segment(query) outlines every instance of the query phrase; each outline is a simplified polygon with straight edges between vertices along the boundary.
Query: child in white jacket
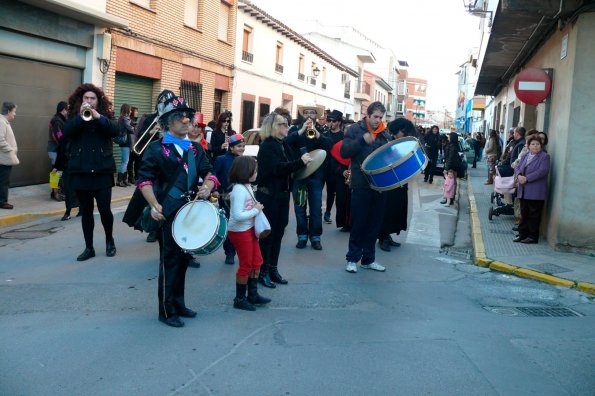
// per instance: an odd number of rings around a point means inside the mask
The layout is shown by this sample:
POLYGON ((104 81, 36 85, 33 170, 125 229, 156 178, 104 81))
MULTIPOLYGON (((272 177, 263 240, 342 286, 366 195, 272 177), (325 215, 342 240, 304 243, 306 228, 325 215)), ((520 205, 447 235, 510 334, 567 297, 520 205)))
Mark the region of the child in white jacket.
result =
POLYGON ((228 236, 238 255, 239 265, 236 275, 236 296, 233 304, 234 308, 251 311, 255 310, 254 305, 268 304, 271 300, 259 295, 257 289, 259 271, 263 261, 258 241, 254 228, 255 217, 263 210, 263 205, 256 201, 250 183, 256 180, 257 172, 257 163, 253 157, 245 156, 238 156, 233 162, 229 172, 229 180, 233 187, 230 197, 230 217, 228 225, 228 236), (249 295, 246 299, 246 290, 249 295))

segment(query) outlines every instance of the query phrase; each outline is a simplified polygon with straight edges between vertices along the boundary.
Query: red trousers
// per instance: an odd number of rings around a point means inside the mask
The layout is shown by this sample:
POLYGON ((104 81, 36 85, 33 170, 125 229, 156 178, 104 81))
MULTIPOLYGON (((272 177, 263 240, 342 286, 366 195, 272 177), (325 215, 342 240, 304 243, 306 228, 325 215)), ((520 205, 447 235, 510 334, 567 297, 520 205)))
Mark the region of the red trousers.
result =
POLYGON ((245 277, 250 275, 252 271, 258 271, 263 262, 263 261, 258 240, 255 235, 254 228, 249 228, 251 229, 241 232, 228 231, 228 236, 236 251, 239 261, 239 267, 235 275, 245 277))

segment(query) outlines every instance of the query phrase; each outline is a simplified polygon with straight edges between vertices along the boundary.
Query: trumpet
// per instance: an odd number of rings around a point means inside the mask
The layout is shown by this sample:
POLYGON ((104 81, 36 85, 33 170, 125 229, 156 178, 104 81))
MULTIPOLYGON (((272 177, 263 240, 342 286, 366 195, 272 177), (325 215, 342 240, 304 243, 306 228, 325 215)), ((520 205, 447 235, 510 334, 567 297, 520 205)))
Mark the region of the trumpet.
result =
POLYGON ((312 139, 316 138, 316 135, 317 131, 315 128, 311 126, 306 129, 305 134, 308 139, 312 139))
POLYGON ((148 127, 144 130, 140 136, 136 141, 132 149, 134 153, 140 156, 152 141, 155 134, 159 133, 158 118, 159 117, 155 117, 155 118, 148 127))
POLYGON ((81 108, 80 111, 80 115, 83 120, 87 122, 92 120, 93 118, 92 107, 89 103, 84 103, 81 108))

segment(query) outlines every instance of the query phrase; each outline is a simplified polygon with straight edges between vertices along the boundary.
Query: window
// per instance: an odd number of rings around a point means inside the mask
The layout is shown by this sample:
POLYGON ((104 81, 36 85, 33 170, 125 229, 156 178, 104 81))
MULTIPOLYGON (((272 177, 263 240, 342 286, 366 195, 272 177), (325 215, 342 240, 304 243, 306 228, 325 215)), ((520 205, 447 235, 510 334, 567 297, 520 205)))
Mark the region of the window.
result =
POLYGON ((223 97, 224 91, 216 89, 215 88, 214 95, 213 120, 214 118, 216 121, 219 117, 222 111, 222 107, 223 97))
POLYGON ((399 101, 401 102, 397 102, 397 113, 404 113, 405 109, 405 102, 403 101, 399 101))
POLYGON ((244 24, 243 38, 242 45, 242 60, 252 63, 253 62, 252 43, 252 28, 244 24))
POLYGON ((322 89, 326 89, 327 71, 326 67, 323 67, 322 70, 322 81, 321 85, 322 89))
POLYGON ((345 84, 344 97, 345 98, 349 99, 350 97, 350 92, 351 80, 347 80, 345 84))
POLYGON ((277 42, 276 51, 276 58, 275 71, 279 73, 283 73, 283 43, 279 42, 277 42))
POLYGON ((305 80, 304 70, 304 66, 305 60, 303 53, 299 55, 298 75, 298 80, 303 81, 305 80))
POLYGON ((221 2, 220 5, 219 19, 218 34, 218 39, 222 41, 228 42, 228 38, 229 22, 231 12, 230 11, 230 7, 228 4, 221 2))
POLYGON ((259 103, 259 120, 258 127, 261 127, 264 119, 270 112, 270 105, 267 103, 259 103))
POLYGON ((199 83, 188 81, 182 80, 180 88, 180 95, 185 98, 189 107, 194 109, 199 112, 202 112, 202 85, 199 83))
POLYGON ((316 65, 313 61, 311 64, 310 73, 310 84, 312 85, 316 85, 316 79, 314 75, 314 71, 316 67, 316 65))
POLYGON ((198 12, 198 0, 185 0, 184 19, 184 23, 185 25, 193 28, 197 28, 198 12))

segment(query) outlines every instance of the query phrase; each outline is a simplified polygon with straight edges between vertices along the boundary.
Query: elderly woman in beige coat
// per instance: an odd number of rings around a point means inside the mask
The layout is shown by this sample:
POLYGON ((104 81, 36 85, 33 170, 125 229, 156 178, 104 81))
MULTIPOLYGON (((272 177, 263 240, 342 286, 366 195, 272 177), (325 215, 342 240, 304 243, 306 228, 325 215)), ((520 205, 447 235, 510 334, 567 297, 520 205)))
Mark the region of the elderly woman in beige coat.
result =
POLYGON ((13 209, 13 205, 8 203, 8 192, 10 181, 10 174, 13 166, 20 164, 17 155, 17 145, 15 137, 11 127, 10 122, 15 118, 17 106, 13 103, 9 102, 3 102, 0 117, 0 209, 13 209))

